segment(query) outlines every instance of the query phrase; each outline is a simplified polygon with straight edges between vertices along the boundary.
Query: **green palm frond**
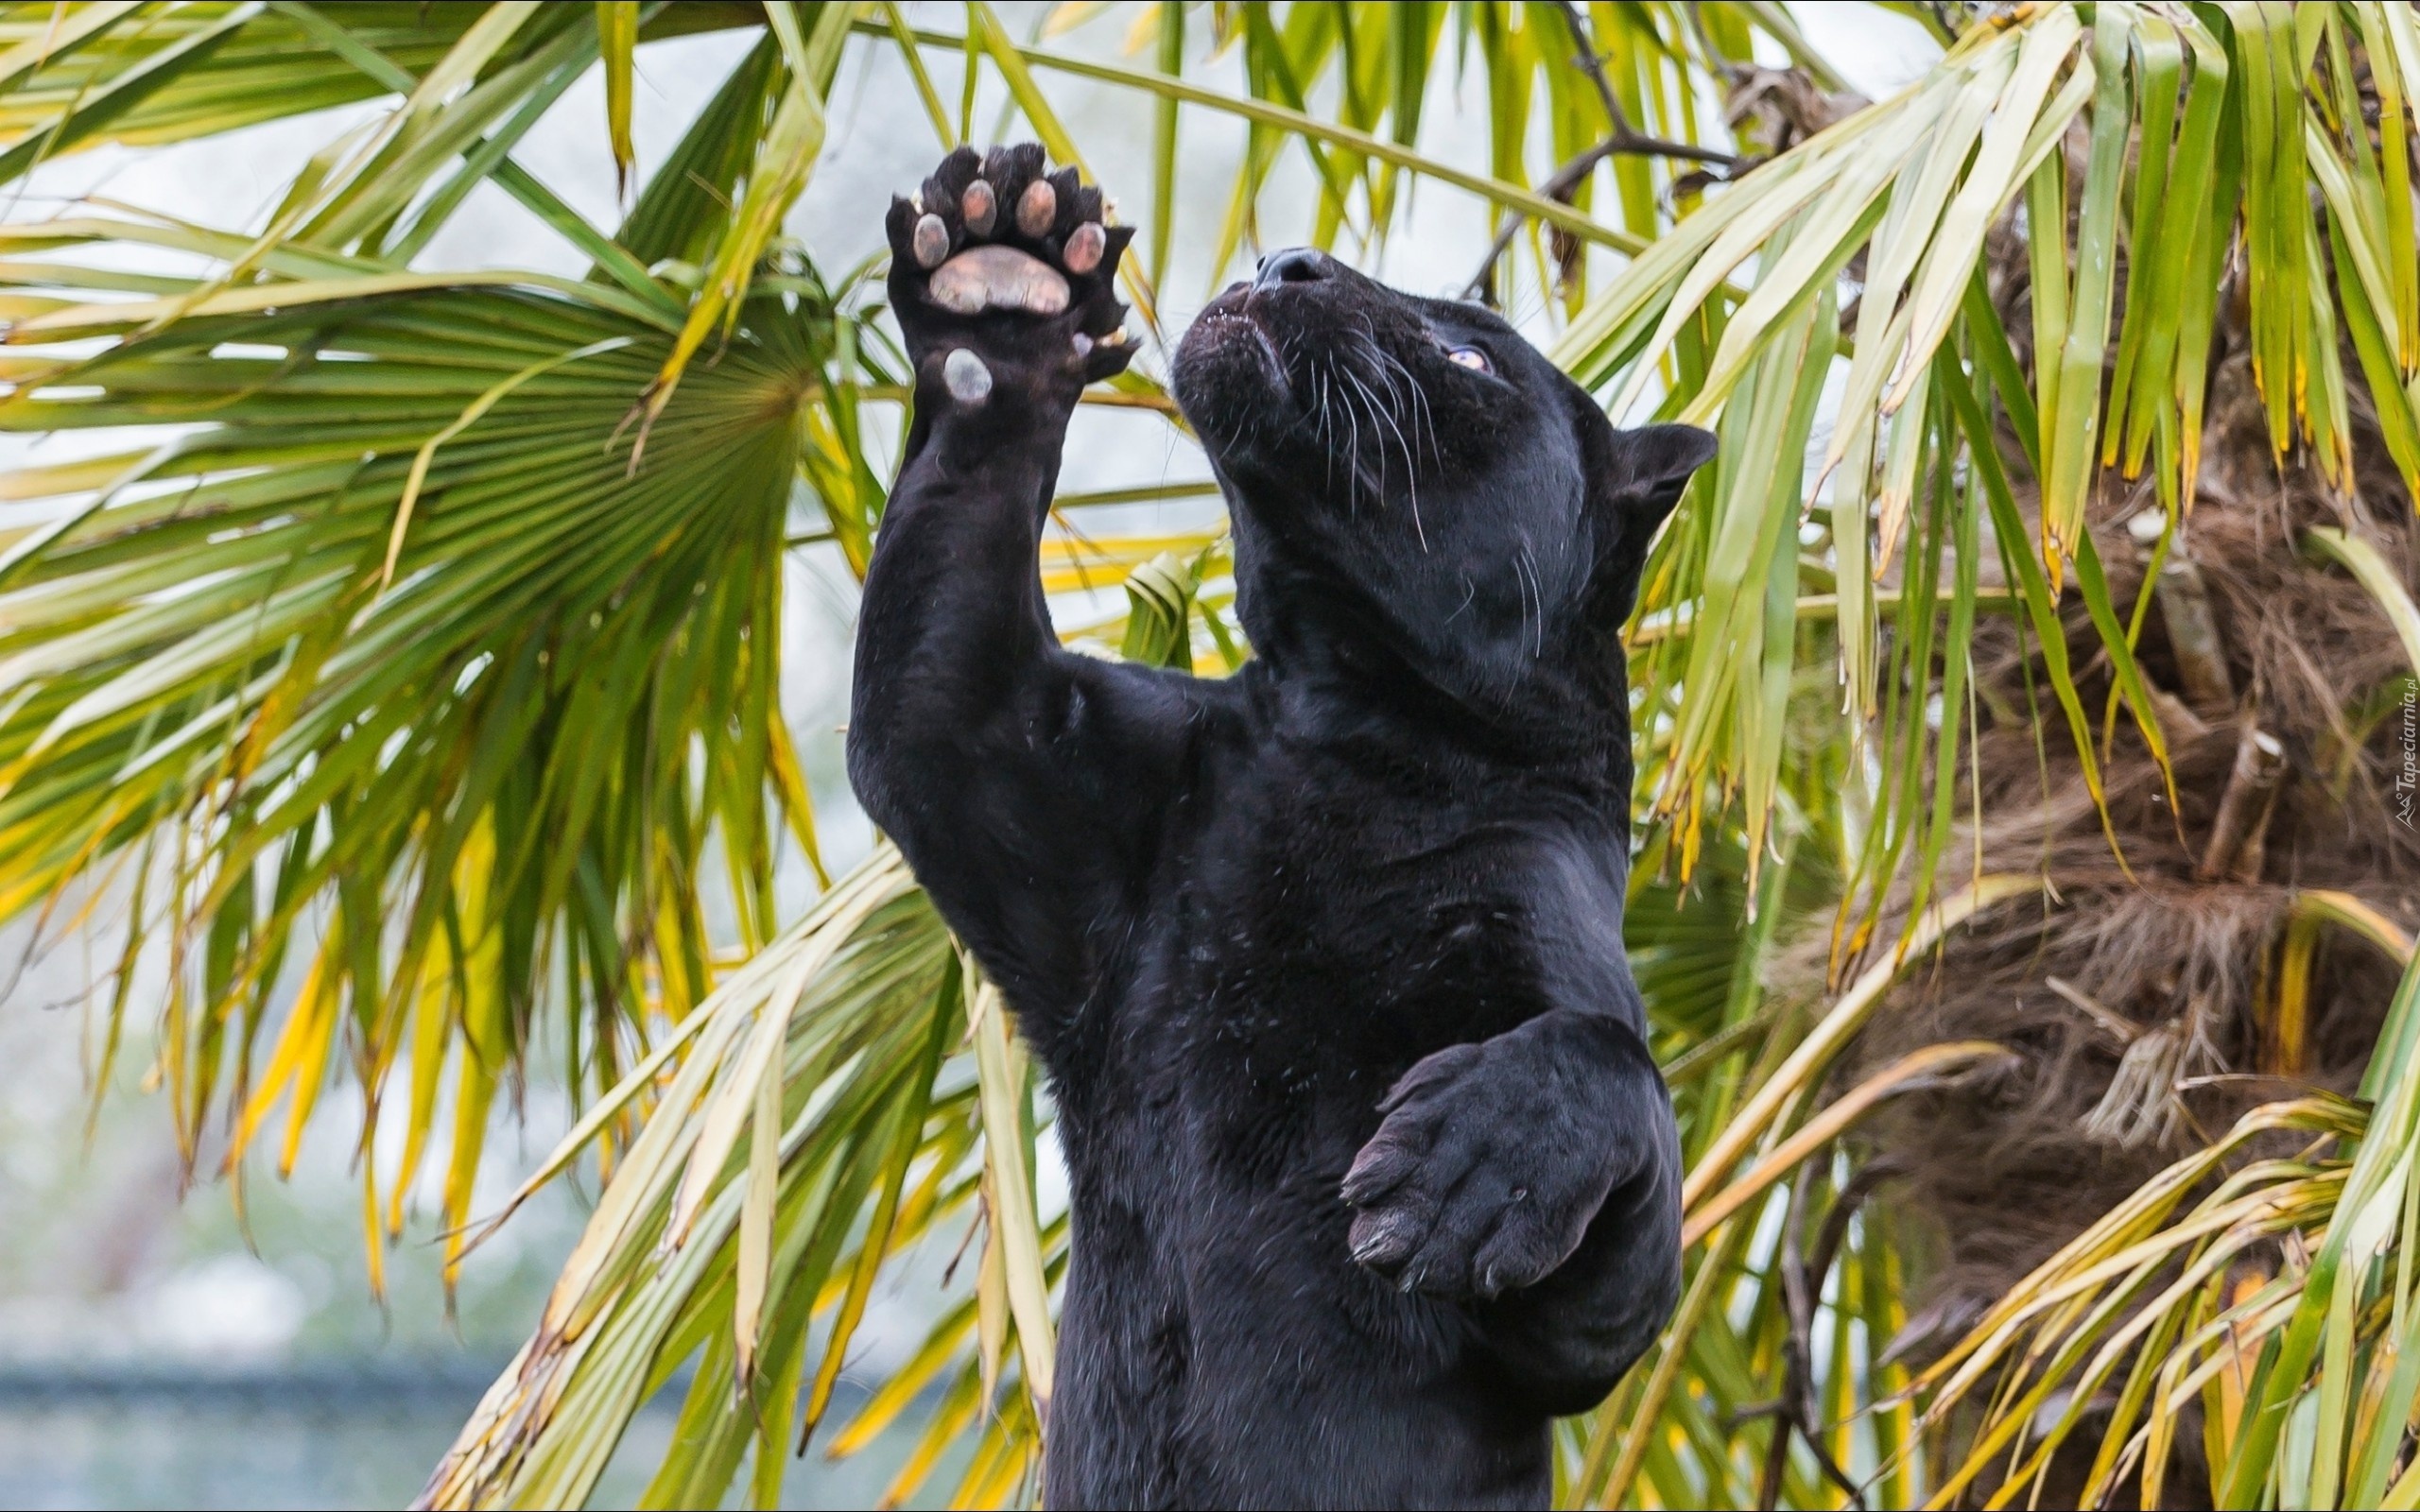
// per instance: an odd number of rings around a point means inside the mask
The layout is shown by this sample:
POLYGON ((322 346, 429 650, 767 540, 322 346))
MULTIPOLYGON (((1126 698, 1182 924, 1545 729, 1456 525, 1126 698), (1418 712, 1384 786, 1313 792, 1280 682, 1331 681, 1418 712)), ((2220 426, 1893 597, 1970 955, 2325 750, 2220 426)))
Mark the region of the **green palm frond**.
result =
MULTIPOLYGON (((2000 1047, 1959 1039, 1865 1064, 1855 1047, 1936 953, 2028 908, 2051 931, 2080 908, 2061 878, 1985 868, 1984 736, 2015 729, 2087 794, 2118 871, 2149 864, 2118 772, 2175 812, 2186 728, 2145 661, 2152 581, 2187 546, 2222 404, 2213 344, 2240 324, 2261 446, 2349 503, 2288 541, 2375 608, 2420 667, 2420 616, 2379 520, 2420 482, 2420 259, 2413 254, 2420 26, 2403 4, 1903 7, 1945 44, 1921 77, 1861 112, 1778 4, 1221 4, 996 9, 853 4, 36 3, 0 6, 0 183, 88 146, 186 142, 335 105, 373 103, 311 160, 260 227, 194 226, 93 204, 0 228, 0 427, 87 436, 0 479, 0 915, 63 921, 76 885, 132 904, 107 1030, 114 1048, 147 947, 169 962, 156 1056, 188 1159, 233 1163, 273 1128, 288 1161, 333 1081, 363 1087, 365 1207, 385 1235, 441 1143, 449 1261, 475 1241, 470 1176, 520 1076, 560 1076, 585 1111, 534 1183, 596 1160, 602 1201, 531 1338, 428 1487, 433 1504, 577 1503, 650 1394, 695 1367, 650 1505, 776 1498, 793 1447, 915 1435, 894 1501, 953 1465, 964 1505, 1031 1495, 1065 1228, 1038 1198, 1049 1111, 1008 1020, 886 847, 788 919, 773 883, 785 847, 822 872, 808 786, 779 696, 784 548, 826 542, 861 572, 878 519, 901 377, 871 285, 787 238, 847 55, 955 141, 991 83, 1061 160, 1083 157, 1053 94, 1068 79, 1110 90, 1150 140, 1154 175, 1128 292, 1148 322, 1180 235, 1229 265, 1280 236, 1375 254, 1419 196, 1445 190, 1496 245, 1474 284, 1544 313, 1557 359, 1613 407, 1713 424, 1725 445, 1651 555, 1631 645, 1642 806, 1628 931, 1691 1156, 1689 1283, 1672 1328, 1602 1411, 1560 1429, 1562 1496, 1590 1503, 1888 1505, 2023 1497, 2092 1434, 2089 1480, 2156 1500, 2188 1403, 2225 1498, 2420 1505, 2407 1455, 2411 1112, 2394 1088, 2416 1018, 2407 971, 2361 1106, 2316 1093, 2257 1113, 2120 1203, 1934 1363, 1902 1360, 1915 1228, 1853 1158, 1877 1111, 1996 1067, 2000 1047), (631 170, 631 90, 650 43, 706 29, 753 38, 616 227, 591 225, 513 160, 520 142, 591 69, 605 78, 599 160, 631 170), (972 1244, 927 1339, 846 1423, 827 1423, 837 1375, 884 1267, 972 1244), (429 247, 492 182, 567 241, 586 276, 427 268, 429 247), (1824 110, 1765 141, 1745 112, 1775 56, 1824 110), (1206 115, 1246 124, 1241 165, 1204 201, 1187 153, 1206 115), (1425 151, 1462 79, 1479 109, 1468 154, 1425 151), (2158 524, 2146 563, 2103 561, 2119 514, 2158 524), (1313 192, 1299 224, 1269 209, 1297 168, 1313 192), (2014 645, 2020 691, 1985 675, 2014 645)), ((1064 497, 1043 567, 1071 639, 1212 675, 1244 658, 1221 529, 1095 536, 1089 509, 1202 491, 1182 483, 1064 497)), ((2266 997, 2281 1024, 2318 1011, 2317 942, 2342 930, 2408 952, 2380 900, 2314 889, 2291 903, 2266 997)), ((2327 777, 2342 792, 2395 689, 2348 688, 2327 777)), ((1171 416, 1142 372, 1089 399, 1171 416)))
MULTIPOLYGON (((209 1155, 233 1165, 285 1103, 284 1166, 332 1074, 362 1081, 372 1126, 391 1072, 411 1111, 400 1152, 362 1136, 382 1227, 395 1232, 448 1085, 455 1115, 444 1209, 458 1228, 495 1097, 553 1010, 568 1086, 600 1088, 710 990, 727 954, 775 935, 774 853, 794 842, 820 871, 808 787, 777 702, 781 554, 799 476, 814 480, 826 531, 861 561, 882 489, 856 438, 860 391, 895 385, 862 309, 844 314, 800 251, 750 231, 738 282, 681 277, 723 244, 774 100, 814 98, 769 45, 745 60, 610 240, 515 170, 506 149, 596 56, 598 31, 560 9, 441 8, 373 7, 358 31, 302 6, 273 10, 308 33, 262 44, 405 97, 369 130, 318 158, 259 237, 94 212, 0 232, 12 306, 1 426, 38 433, 176 425, 175 440, 11 474, 9 495, 43 521, 0 537, 9 696, 0 713, 0 903, 17 912, 78 876, 130 876, 140 897, 122 977, 156 933, 171 957, 162 1056, 188 1159, 200 1156, 215 1099, 225 1100, 228 1135, 209 1155), (597 279, 410 272, 401 263, 491 176, 597 258, 597 279), (683 398, 657 380, 683 368, 691 329, 716 332, 715 360, 683 398), (98 271, 95 252, 187 266, 184 277, 98 271), (300 923, 302 988, 281 1015, 281 977, 300 923)), ((131 35, 118 53, 56 48, 31 75, 144 64, 131 35)), ((70 75, 80 98, 110 83, 70 75)))
MULTIPOLYGON (((610 1084, 646 1046, 649 1009, 677 1021, 712 988, 719 949, 701 911, 717 850, 744 945, 774 936, 773 857, 783 829, 813 854, 812 811, 776 698, 780 553, 808 399, 825 385, 837 319, 828 296, 761 296, 743 333, 656 422, 651 467, 631 471, 631 401, 673 347, 672 313, 605 285, 520 279, 472 281, 325 266, 203 297, 166 331, 120 341, 98 358, 40 355, 43 344, 140 332, 204 283, 139 279, 18 321, 3 425, 52 432, 145 421, 190 426, 165 445, 15 472, 15 498, 60 501, 55 522, 12 542, 1 584, 0 904, 17 912, 95 867, 161 876, 172 988, 163 1041, 189 1155, 216 1099, 228 1098, 233 1162, 284 1099, 287 1164, 319 1089, 344 1064, 375 1094, 407 1066, 415 1132, 424 1132, 452 1050, 458 1115, 448 1208, 460 1222, 490 1101, 557 987, 584 1008, 563 1041, 572 1086, 610 1084), (309 966, 281 1022, 277 991, 289 953, 309 966)), ((222 254, 184 231, 86 220, 0 232, 11 284, 43 287, 54 273, 16 254, 150 240, 222 254)), ((389 1162, 394 1223, 421 1156, 420 1138, 389 1162)))
MULTIPOLYGON (((832 887, 806 919, 735 972, 655 1054, 605 1096, 523 1189, 524 1196, 571 1166, 616 1120, 651 1099, 645 1130, 622 1158, 530 1343, 494 1386, 424 1495, 433 1505, 508 1501, 561 1506, 583 1502, 629 1419, 683 1362, 703 1350, 678 1435, 683 1449, 666 1463, 648 1497, 650 1505, 714 1504, 752 1446, 756 1500, 777 1494, 795 1420, 810 1434, 822 1416, 878 1267, 981 1201, 987 1219, 983 1295, 982 1349, 969 1352, 962 1317, 942 1325, 988 1388, 1001 1369, 1001 1342, 1035 1328, 1042 1341, 1021 1374, 1046 1399, 1048 1319, 1037 1302, 1044 1261, 1027 1169, 994 1170, 1031 1108, 1030 1074, 1010 1039, 995 991, 977 986, 895 851, 886 848, 832 887), (807 1337, 820 1309, 837 1314, 811 1364, 807 1337)), ((940 1360, 912 1373, 933 1380, 958 1362, 940 1360)))
MULTIPOLYGON (((1691 615, 1692 634, 1646 660, 1650 701, 1685 687, 1685 710, 1668 748, 1656 809, 1693 831, 1710 796, 1743 793, 1752 835, 1765 825, 1785 755, 1778 730, 1796 644, 1800 518, 1827 526, 1831 618, 1847 712, 1880 721, 1888 767, 1909 777, 1852 885, 1878 901, 1911 854, 1929 876, 1948 827, 1923 809, 1921 708, 1887 696, 1878 642, 1939 664, 1954 707, 1980 598, 1978 555, 2008 563, 2086 780, 2098 788, 2094 728, 2060 642, 2058 597, 2071 570, 2136 731, 2163 765, 2167 739, 2133 652, 2141 614, 2120 615, 2082 514, 2101 465, 2148 475, 2175 529, 2195 498, 2212 323, 2222 270, 2239 258, 2253 312, 2256 365, 2278 453, 2299 447, 2339 483, 2351 464, 2337 321, 2352 332, 2367 390, 2408 490, 2420 490, 2408 435, 2419 369, 2397 334, 2420 308, 2385 249, 2410 233, 2411 100, 2399 84, 2408 7, 2306 8, 2293 68, 2256 105, 2248 71, 2279 65, 2270 7, 2225 8, 2228 19, 2177 6, 2099 7, 2046 6, 1972 26, 1927 78, 1817 137, 1685 219, 1573 319, 1556 352, 1580 378, 1608 387, 1617 415, 1662 383, 1661 413, 1722 426, 1726 447, 1701 510, 1665 537, 1641 613, 1691 615), (1987 232, 2021 203, 2031 224, 2074 225, 2072 236, 2031 237, 2033 380, 2027 379, 1984 287, 1987 232), (2300 126, 2290 161, 2249 176, 2238 161, 2263 130, 2255 108, 2286 110, 2300 126), (1836 349, 1847 357, 1836 425, 1818 460, 1805 440, 1821 395, 1813 385, 1836 349), (2329 197, 2324 231, 2302 189, 2271 197, 2266 182, 2306 166, 2316 180, 2376 185, 2329 197), (1903 593, 1887 626, 1872 583, 1955 569, 1943 598, 1903 593), (2041 485, 2031 523, 1995 450, 2004 423, 2041 485), (2384 103, 2376 145, 2342 122, 2363 118, 2350 89, 2359 50, 2384 103), (1965 472, 1964 496, 1930 521, 1917 508, 1932 474, 1965 472), (1827 313, 1836 279, 1861 258, 1854 331, 1827 313), (2086 176, 2070 217, 2069 129, 2090 131, 2086 176), (2324 241, 2353 274, 2331 281, 2308 252, 2324 241), (1753 264, 1755 286, 1740 301, 1724 284, 1753 264), (2116 252, 2127 251, 2121 318, 2116 252)), ((1955 776, 1955 740, 1941 741, 1941 775, 1955 776)))
MULTIPOLYGON (((393 85, 377 75, 381 62, 419 79, 450 59, 470 34, 483 28, 493 38, 466 76, 528 61, 552 41, 588 27, 583 7, 522 3, 494 7, 419 4, 416 0, 333 0, 164 5, 129 0, 58 6, 37 1, 9 6, 0 25, 0 142, 34 162, 104 141, 144 146, 196 138, 387 94, 393 85)), ((758 7, 707 2, 649 6, 640 32, 647 40, 761 23, 758 7)), ((10 161, 8 178, 26 164, 10 161)))

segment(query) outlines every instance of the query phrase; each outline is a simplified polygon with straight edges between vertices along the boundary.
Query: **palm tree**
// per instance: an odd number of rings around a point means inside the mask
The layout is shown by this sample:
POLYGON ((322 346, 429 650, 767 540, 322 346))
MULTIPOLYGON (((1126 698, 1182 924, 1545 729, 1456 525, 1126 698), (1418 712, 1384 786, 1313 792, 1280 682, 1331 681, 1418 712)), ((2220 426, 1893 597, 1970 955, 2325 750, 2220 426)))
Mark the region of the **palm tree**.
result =
MULTIPOLYGON (((1542 305, 1554 356, 1617 413, 1712 423, 1725 444, 1657 546, 1631 637, 1641 814, 1628 930, 1690 1152, 1687 1289, 1666 1337, 1601 1411, 1564 1425, 1561 1492, 1572 1504, 2420 1504, 2420 833, 2414 831, 2420 492, 2420 18, 2408 4, 1896 5, 1943 44, 1938 63, 1878 104, 1854 98, 1778 4, 1240 4, 1043 7, 1029 41, 989 6, 41 2, 0 6, 0 180, 92 145, 182 142, 340 103, 381 102, 315 156, 259 228, 194 225, 94 201, 0 227, 0 426, 99 433, 88 455, 0 477, 0 911, 54 931, 98 900, 127 916, 107 1040, 139 1012, 189 1160, 237 1172, 273 1120, 287 1162, 332 1082, 355 1081, 370 1253, 394 1241, 424 1161, 441 1160, 449 1261, 511 1215, 470 1211, 481 1142, 530 1074, 561 1078, 583 1115, 524 1194, 593 1161, 603 1194, 543 1315, 427 1488, 432 1504, 581 1501, 640 1404, 688 1367, 687 1399, 649 1502, 772 1501, 793 1448, 849 1452, 898 1424, 918 1435, 894 1497, 954 1464, 962 1504, 1028 1496, 1044 1436, 1063 1227, 1038 1196, 1050 1112, 998 995, 960 955, 890 849, 830 879, 778 677, 784 550, 820 549, 860 570, 885 491, 877 412, 904 397, 872 269, 830 266, 784 220, 820 160, 845 58, 918 101, 941 147, 976 136, 978 78, 1063 162, 1084 161, 1052 102, 1069 79, 1115 91, 1154 151, 1132 296, 1148 318, 1177 238, 1186 133, 1221 115, 1250 128, 1222 218, 1184 227, 1223 264, 1264 240, 1375 251, 1422 192, 1461 196, 1498 239, 1473 293, 1542 305), (592 224, 512 158, 572 82, 601 69, 611 152, 629 170, 634 59, 655 42, 711 29, 752 43, 615 226, 592 224), (844 1423, 822 1422, 876 1280, 908 1255, 965 1249, 932 1334, 844 1423), (431 241, 488 184, 514 198, 588 263, 583 278, 432 266, 431 241), (1461 170, 1422 146, 1464 73, 1484 84, 1487 173, 1461 170), (1268 220, 1263 190, 1305 164, 1308 223, 1268 220), (822 886, 794 918, 773 884, 793 847, 822 886), (155 1027, 130 986, 146 951, 169 968, 155 1027), (1124 25, 1116 61, 1057 38, 1124 25)), ((1084 530, 1072 495, 1045 567, 1054 592, 1123 577, 1128 611, 1072 629, 1125 655, 1216 675, 1242 658, 1217 531, 1148 539, 1084 530)), ((1094 400, 1174 417, 1150 358, 1094 400)))

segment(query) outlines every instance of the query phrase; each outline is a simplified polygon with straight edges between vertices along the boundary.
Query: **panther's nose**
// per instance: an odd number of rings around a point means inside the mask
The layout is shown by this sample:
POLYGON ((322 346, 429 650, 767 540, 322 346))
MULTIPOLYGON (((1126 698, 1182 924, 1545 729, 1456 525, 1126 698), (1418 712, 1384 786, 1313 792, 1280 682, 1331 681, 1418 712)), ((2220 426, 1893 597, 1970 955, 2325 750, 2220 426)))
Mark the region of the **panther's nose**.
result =
POLYGON ((1298 284, 1322 281, 1332 277, 1333 265, 1326 255, 1311 248, 1297 247, 1282 249, 1264 256, 1259 263, 1254 287, 1264 289, 1286 284, 1298 284))

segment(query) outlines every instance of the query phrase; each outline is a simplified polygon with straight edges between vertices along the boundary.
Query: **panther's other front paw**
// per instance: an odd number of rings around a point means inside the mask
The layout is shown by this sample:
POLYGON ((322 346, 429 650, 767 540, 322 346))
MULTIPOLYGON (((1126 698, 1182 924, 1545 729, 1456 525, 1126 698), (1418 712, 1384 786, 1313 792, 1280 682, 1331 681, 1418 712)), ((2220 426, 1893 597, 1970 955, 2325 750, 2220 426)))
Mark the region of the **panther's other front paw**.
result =
POLYGON ((1353 1259, 1404 1289, 1445 1296, 1488 1297, 1542 1280, 1575 1251, 1617 1174, 1610 1155, 1515 1056, 1495 1051, 1493 1042, 1450 1047, 1415 1064, 1380 1106, 1386 1116, 1343 1179, 1342 1195, 1356 1211, 1349 1236, 1353 1259))
POLYGON ((944 159, 913 199, 894 199, 888 221, 892 301, 914 365, 960 405, 983 405, 1001 385, 1070 398, 1080 386, 1122 371, 1131 358, 1114 276, 1132 230, 1105 226, 1100 193, 1080 183, 1073 168, 1046 175, 1043 150, 1030 143, 980 155, 962 147, 944 159))

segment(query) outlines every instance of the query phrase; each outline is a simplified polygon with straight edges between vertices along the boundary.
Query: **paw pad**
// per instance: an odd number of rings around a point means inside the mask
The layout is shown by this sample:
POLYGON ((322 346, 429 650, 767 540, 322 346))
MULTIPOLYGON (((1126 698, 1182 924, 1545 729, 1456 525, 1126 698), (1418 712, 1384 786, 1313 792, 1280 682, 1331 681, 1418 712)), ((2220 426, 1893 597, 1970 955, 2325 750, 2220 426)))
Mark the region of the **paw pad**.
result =
POLYGON ((1027 252, 997 244, 969 249, 938 268, 929 280, 928 295, 935 303, 955 314, 970 317, 988 309, 1019 310, 1041 316, 1058 316, 1067 308, 1071 292, 1064 277, 1027 252))
POLYGON ((1062 397, 1123 370, 1133 353, 1113 281, 1133 230, 1109 225, 1099 190, 1084 185, 1073 166, 1051 173, 1039 145, 1022 144, 979 154, 969 146, 952 151, 911 197, 893 199, 884 226, 891 260, 887 281, 908 354, 928 398, 970 405, 1044 393, 1062 397))
POLYGON ((974 235, 989 235, 994 229, 997 207, 995 195, 991 183, 977 177, 969 183, 961 198, 961 211, 967 230, 974 235))
POLYGON ((993 378, 988 368, 977 353, 967 349, 956 349, 943 361, 942 373, 944 387, 954 399, 964 404, 978 404, 987 398, 993 387, 993 378))
POLYGON ((912 235, 912 249, 918 265, 928 269, 938 266, 948 254, 950 238, 946 225, 939 215, 927 213, 917 221, 912 235))
POLYGON ((1016 211, 1016 219, 1019 230, 1028 237, 1040 238, 1049 232, 1057 217, 1057 197, 1055 189, 1046 180, 1035 179, 1025 190, 1019 199, 1016 211))
POLYGON ((1102 226, 1095 222, 1085 222, 1070 234, 1063 249, 1063 260, 1069 270, 1079 274, 1089 273, 1098 266, 1106 247, 1106 234, 1102 226))

